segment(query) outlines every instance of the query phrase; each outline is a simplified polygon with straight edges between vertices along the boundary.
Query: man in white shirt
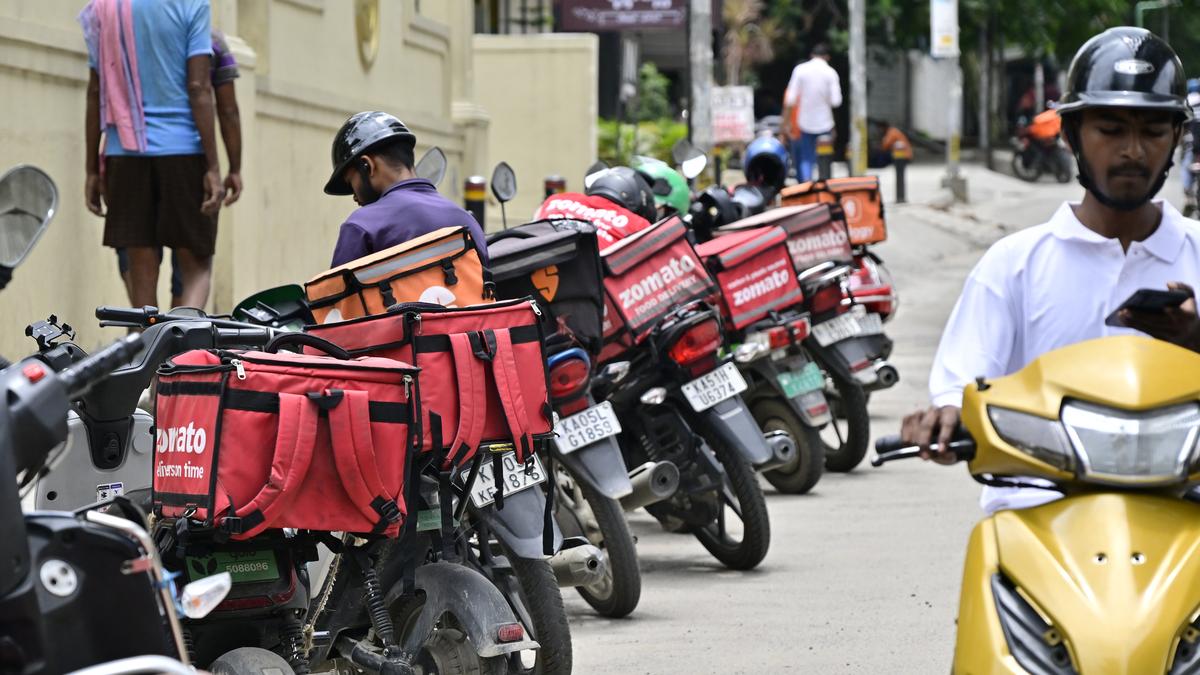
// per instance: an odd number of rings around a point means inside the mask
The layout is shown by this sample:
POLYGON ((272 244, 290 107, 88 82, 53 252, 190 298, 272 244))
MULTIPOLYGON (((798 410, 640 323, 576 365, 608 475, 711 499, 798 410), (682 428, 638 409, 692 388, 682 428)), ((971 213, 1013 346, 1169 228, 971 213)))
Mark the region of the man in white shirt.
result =
MULTIPOLYGON (((1192 290, 1188 284, 1200 283, 1200 223, 1185 218, 1166 201, 1152 199, 1164 185, 1185 120, 1190 116, 1183 66, 1169 45, 1145 29, 1124 27, 1111 29, 1089 40, 1075 56, 1068 77, 1069 87, 1058 109, 1063 118, 1063 131, 1075 155, 1085 196, 1081 202, 1063 204, 1047 223, 1007 236, 988 250, 967 279, 942 338, 930 378, 932 407, 904 418, 901 439, 922 448, 924 458, 951 464, 957 459, 945 448, 959 422, 962 388, 977 377, 993 378, 1013 373, 1043 353, 1078 342, 1108 335, 1140 331, 1200 352, 1200 327, 1194 298, 1162 314, 1121 311, 1122 327, 1106 326, 1105 319, 1138 288, 1192 290)), ((1057 498, 1060 493, 1042 490, 986 487, 980 503, 986 511, 1032 506, 1057 498)))
POLYGON ((829 65, 830 53, 828 46, 819 43, 813 50, 811 60, 795 66, 785 92, 783 121, 784 131, 791 140, 792 155, 798 181, 803 182, 811 180, 816 158, 816 141, 819 136, 833 133, 835 126, 832 110, 841 106, 842 95, 838 73, 829 65))

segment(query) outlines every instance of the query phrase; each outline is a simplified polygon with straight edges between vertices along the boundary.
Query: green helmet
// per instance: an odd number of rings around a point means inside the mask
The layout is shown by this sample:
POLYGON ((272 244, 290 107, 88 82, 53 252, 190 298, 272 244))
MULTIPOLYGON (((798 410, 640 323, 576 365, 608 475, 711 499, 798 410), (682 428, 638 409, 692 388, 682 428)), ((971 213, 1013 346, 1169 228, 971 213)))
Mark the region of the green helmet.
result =
POLYGON ((679 214, 687 214, 691 200, 691 192, 686 180, 680 173, 664 162, 655 158, 643 157, 634 157, 633 162, 633 168, 644 176, 651 185, 657 205, 669 207, 679 214))

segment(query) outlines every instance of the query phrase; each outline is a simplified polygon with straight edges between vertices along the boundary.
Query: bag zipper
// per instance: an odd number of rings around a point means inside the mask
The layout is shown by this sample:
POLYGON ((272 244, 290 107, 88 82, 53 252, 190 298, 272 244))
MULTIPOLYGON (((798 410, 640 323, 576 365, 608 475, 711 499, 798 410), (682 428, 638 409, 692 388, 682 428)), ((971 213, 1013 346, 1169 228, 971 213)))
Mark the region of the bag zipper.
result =
MULTIPOLYGON (((392 368, 375 366, 355 365, 341 360, 336 364, 330 364, 306 362, 290 364, 274 360, 249 358, 242 354, 238 363, 248 363, 273 366, 294 366, 318 369, 345 370, 353 370, 373 372, 409 373, 416 372, 417 368, 392 368)), ((244 374, 244 369, 239 366, 239 372, 244 374)))
POLYGON ((244 366, 241 360, 237 359, 231 359, 228 364, 232 365, 236 370, 237 378, 240 380, 246 380, 246 375, 244 366))

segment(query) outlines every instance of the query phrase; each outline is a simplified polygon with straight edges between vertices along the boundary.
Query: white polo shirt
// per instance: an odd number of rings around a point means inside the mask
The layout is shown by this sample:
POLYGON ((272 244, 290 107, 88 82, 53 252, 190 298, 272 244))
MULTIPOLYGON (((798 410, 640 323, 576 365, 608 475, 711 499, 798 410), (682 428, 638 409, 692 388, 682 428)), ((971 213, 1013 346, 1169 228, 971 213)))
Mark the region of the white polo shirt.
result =
POLYGON ((835 126, 832 110, 842 105, 842 94, 838 74, 825 59, 815 57, 798 65, 794 69, 785 92, 785 106, 798 106, 798 124, 801 131, 807 134, 821 134, 831 132, 835 126))
MULTIPOLYGON (((1078 342, 1109 335, 1137 333, 1130 329, 1105 326, 1105 318, 1139 288, 1166 289, 1167 282, 1180 281, 1200 288, 1200 222, 1185 218, 1166 201, 1155 201, 1164 214, 1157 230, 1143 242, 1133 242, 1126 253, 1118 240, 1105 238, 1084 226, 1075 215, 1071 203, 1064 203, 1047 223, 1012 234, 992 245, 969 275, 941 339, 930 377, 932 404, 961 406, 962 388, 979 376, 994 378, 1016 372, 1042 354, 1078 342)), ((986 487, 980 503, 989 514, 999 509, 1032 506, 1053 499, 1058 493, 986 487)))

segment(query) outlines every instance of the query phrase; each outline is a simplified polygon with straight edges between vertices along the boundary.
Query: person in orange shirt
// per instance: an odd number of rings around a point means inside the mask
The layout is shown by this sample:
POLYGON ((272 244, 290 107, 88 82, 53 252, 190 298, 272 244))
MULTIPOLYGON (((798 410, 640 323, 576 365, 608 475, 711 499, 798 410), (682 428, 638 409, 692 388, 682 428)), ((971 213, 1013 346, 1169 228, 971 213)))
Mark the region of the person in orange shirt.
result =
POLYGON ((888 166, 893 162, 893 152, 897 150, 906 151, 911 155, 912 146, 907 136, 901 131, 884 120, 871 120, 872 124, 875 128, 875 135, 881 138, 879 144, 872 149, 869 159, 869 168, 880 168, 888 166))

